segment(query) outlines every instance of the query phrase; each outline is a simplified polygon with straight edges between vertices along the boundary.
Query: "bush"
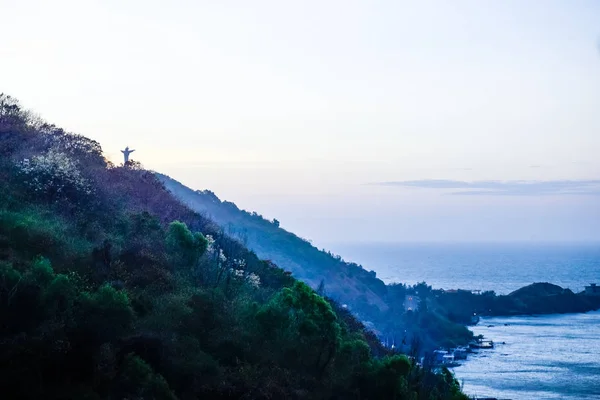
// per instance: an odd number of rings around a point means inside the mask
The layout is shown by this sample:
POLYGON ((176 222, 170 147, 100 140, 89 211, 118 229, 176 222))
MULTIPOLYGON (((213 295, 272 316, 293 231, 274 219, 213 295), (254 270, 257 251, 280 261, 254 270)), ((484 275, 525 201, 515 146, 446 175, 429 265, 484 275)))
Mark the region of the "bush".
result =
POLYGON ((147 364, 139 357, 130 353, 125 358, 121 367, 117 385, 118 385, 117 393, 123 398, 127 398, 143 400, 173 400, 178 399, 170 389, 168 384, 161 375, 154 373, 151 367, 147 364))
POLYGON ((174 221, 169 226, 166 238, 166 248, 172 263, 179 268, 189 268, 193 267, 197 264, 199 259, 207 249, 208 241, 201 233, 192 234, 184 222, 174 221))
POLYGON ((98 343, 102 343, 116 340, 130 329, 134 316, 127 294, 123 291, 119 291, 108 285, 104 285, 96 291, 92 293, 88 292, 83 292, 81 296, 81 313, 79 317, 79 326, 92 338, 98 343))

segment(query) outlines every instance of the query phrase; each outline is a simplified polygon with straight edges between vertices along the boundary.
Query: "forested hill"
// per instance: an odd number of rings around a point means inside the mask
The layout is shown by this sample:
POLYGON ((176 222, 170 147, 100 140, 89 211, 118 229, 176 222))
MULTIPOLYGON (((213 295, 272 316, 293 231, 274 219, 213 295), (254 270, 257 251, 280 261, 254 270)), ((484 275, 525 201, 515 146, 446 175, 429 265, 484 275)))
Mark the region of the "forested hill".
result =
POLYGON ((217 223, 229 234, 243 242, 261 258, 271 260, 284 269, 291 271, 296 278, 302 280, 317 289, 322 283, 327 294, 340 302, 348 305, 357 315, 366 320, 376 319, 379 313, 388 309, 386 302, 387 288, 383 281, 377 278, 374 271, 368 271, 355 263, 346 262, 340 257, 315 247, 308 241, 280 227, 277 220, 270 221, 255 212, 249 212, 239 208, 232 202, 220 200, 211 190, 194 190, 165 175, 156 173, 160 180, 164 183, 165 187, 192 209, 209 217, 217 223))
POLYGON ((322 293, 322 290, 341 304, 345 304, 363 321, 381 337, 397 345, 403 343, 404 350, 413 339, 418 339, 423 349, 431 350, 439 346, 448 347, 467 343, 473 335, 455 315, 448 312, 443 304, 438 303, 429 286, 424 283, 411 287, 401 284, 385 285, 375 274, 354 263, 344 261, 341 257, 316 248, 308 241, 280 228, 277 220, 269 221, 257 213, 240 209, 232 202, 220 200, 211 190, 194 190, 167 176, 157 173, 158 177, 169 191, 191 208, 215 221, 223 230, 244 243, 261 258, 271 260, 284 269, 292 272, 294 277, 305 282, 322 293), (403 303, 407 295, 418 295, 423 300, 419 312, 407 311, 403 303))
POLYGON ((209 220, 178 201, 151 172, 134 162, 116 166, 106 160, 99 143, 36 119, 11 97, 0 94, 0 386, 5 399, 85 399, 90 400, 207 399, 466 399, 449 370, 437 373, 426 363, 423 367, 407 356, 389 352, 347 310, 320 295, 272 263, 263 261, 209 220))

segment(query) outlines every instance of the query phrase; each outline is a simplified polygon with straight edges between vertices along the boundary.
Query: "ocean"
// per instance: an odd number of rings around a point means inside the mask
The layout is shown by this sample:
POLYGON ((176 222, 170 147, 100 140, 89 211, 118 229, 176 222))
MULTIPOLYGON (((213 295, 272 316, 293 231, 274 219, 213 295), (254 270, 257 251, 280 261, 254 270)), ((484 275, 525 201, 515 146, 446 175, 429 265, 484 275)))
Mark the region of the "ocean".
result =
MULTIPOLYGON (((454 368, 455 375, 464 386, 464 392, 473 396, 520 400, 564 399, 583 400, 600 399, 600 311, 579 314, 483 318, 477 326, 471 327, 475 334, 482 334, 497 344, 493 350, 483 350, 471 356, 458 367, 454 368)), ((331 249, 346 260, 360 263, 367 269, 376 271, 378 277, 387 283, 398 282, 413 284, 424 281, 436 288, 493 290, 498 294, 506 294, 534 282, 550 282, 578 292, 591 282, 600 283, 600 245, 584 244, 400 244, 375 243, 360 244, 332 244, 331 249)))
POLYGON ((364 268, 375 271, 378 277, 387 283, 398 282, 413 284, 424 281, 436 288, 450 289, 493 290, 498 294, 507 294, 521 287, 536 282, 549 282, 578 292, 591 282, 600 282, 600 244, 538 244, 520 243, 498 244, 468 244, 462 243, 424 244, 354 243, 338 244, 328 246, 334 253, 339 254, 346 260, 362 264, 364 268))
POLYGON ((481 334, 495 341, 495 348, 491 350, 481 350, 476 354, 469 355, 468 360, 454 369, 455 375, 464 385, 463 390, 470 395, 485 396, 518 400, 550 399, 583 400, 600 399, 600 311, 595 311, 583 314, 572 314, 541 316, 528 316, 504 318, 499 317, 482 319, 478 325, 472 328, 475 334, 481 334))

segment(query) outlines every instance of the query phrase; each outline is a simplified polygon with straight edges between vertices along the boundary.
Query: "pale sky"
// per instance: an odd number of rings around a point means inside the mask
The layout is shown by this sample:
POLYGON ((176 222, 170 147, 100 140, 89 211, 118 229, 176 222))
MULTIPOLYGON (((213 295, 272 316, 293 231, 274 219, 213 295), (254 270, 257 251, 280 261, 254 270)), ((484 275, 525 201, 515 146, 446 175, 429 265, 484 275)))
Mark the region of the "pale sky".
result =
POLYGON ((109 157, 118 162, 126 144, 137 150, 131 157, 196 189, 211 189, 221 198, 280 221, 282 226, 321 245, 341 241, 510 241, 519 240, 600 241, 600 1, 526 1, 170 1, 0 0, 3 33, 0 42, 0 90, 13 96, 51 122, 99 141, 109 157))

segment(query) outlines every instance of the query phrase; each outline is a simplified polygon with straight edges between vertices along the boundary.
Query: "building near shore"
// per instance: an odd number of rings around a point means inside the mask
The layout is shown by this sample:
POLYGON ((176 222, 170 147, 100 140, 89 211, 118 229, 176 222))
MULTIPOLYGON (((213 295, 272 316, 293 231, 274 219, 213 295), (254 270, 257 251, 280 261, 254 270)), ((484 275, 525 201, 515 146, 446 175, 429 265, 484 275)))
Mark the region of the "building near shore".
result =
POLYGON ((585 294, 588 295, 600 296, 600 285, 599 287, 596 283, 592 283, 588 286, 585 286, 585 294))

